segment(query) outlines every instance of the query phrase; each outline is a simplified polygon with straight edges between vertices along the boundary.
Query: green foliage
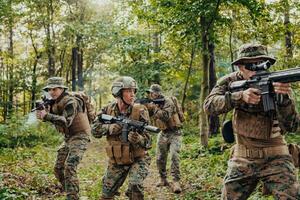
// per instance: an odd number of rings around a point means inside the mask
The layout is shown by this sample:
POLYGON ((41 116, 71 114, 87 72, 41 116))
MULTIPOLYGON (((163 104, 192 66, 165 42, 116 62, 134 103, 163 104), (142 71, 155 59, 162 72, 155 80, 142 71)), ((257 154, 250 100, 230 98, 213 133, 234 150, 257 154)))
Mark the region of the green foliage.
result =
POLYGON ((54 197, 58 193, 58 188, 55 184, 52 167, 56 152, 53 146, 56 146, 61 139, 58 134, 53 128, 45 124, 41 124, 37 126, 26 127, 24 120, 11 119, 11 123, 5 125, 1 125, 0 138, 2 142, 0 150, 0 159, 2 164, 0 164, 0 189, 0 199, 26 199, 42 195, 48 195, 54 197))
POLYGON ((54 128, 54 127, 49 125, 49 124, 37 122, 38 126, 32 125, 26 125, 26 118, 18 119, 13 117, 7 124, 0 124, 0 148, 6 148, 29 147, 33 147, 39 143, 46 144, 50 145, 55 144, 59 141, 59 134, 54 128), (49 137, 49 135, 53 135, 53 137, 49 137))

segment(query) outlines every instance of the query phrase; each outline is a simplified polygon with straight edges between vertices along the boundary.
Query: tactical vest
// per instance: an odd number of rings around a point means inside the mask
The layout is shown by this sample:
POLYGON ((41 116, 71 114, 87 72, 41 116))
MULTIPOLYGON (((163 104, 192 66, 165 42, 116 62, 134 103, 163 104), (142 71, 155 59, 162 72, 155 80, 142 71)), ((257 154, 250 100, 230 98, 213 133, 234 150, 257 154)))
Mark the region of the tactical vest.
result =
MULTIPOLYGON (((258 105, 253 105, 249 106, 248 104, 244 103, 237 105, 232 105, 235 107, 233 115, 233 128, 235 133, 246 137, 258 139, 266 139, 273 138, 281 134, 281 130, 279 127, 275 128, 273 126, 274 120, 263 111, 263 106, 261 101, 258 105)), ((227 87, 232 82, 239 80, 244 80, 240 72, 234 72, 222 78, 218 81, 218 85, 223 87, 227 87)))
MULTIPOLYGON (((128 165, 133 163, 136 158, 141 158, 145 156, 146 154, 146 149, 141 147, 133 147, 129 142, 127 143, 123 143, 120 138, 120 135, 107 135, 108 146, 106 148, 106 152, 109 158, 109 162, 113 164, 124 165, 128 165)), ((132 110, 129 116, 129 119, 136 120, 140 121, 140 117, 145 108, 143 105, 139 104, 133 104, 132 110)), ((106 114, 111 115, 117 117, 117 113, 115 113, 113 109, 116 104, 112 104, 107 107, 106 114)))
POLYGON ((236 109, 234 112, 233 123, 233 128, 235 133, 242 135, 246 137, 254 138, 259 139, 269 139, 270 137, 271 130, 272 126, 272 121, 269 117, 262 115, 259 113, 250 113, 246 111, 240 109, 236 109))
POLYGON ((157 127, 164 131, 169 130, 174 130, 179 128, 182 127, 182 123, 180 119, 179 115, 176 110, 176 108, 174 102, 170 98, 166 98, 165 102, 166 104, 166 102, 171 104, 173 108, 170 119, 166 122, 158 118, 154 118, 154 122, 157 127))
MULTIPOLYGON (((68 127, 63 127, 56 125, 55 125, 57 130, 65 134, 65 136, 72 136, 81 133, 89 134, 91 130, 88 118, 85 109, 81 109, 85 112, 81 112, 77 110, 78 111, 72 122, 72 124, 68 127)), ((64 109, 67 103, 70 98, 75 98, 76 100, 77 101, 81 101, 78 99, 76 99, 76 97, 70 97, 68 94, 64 96, 63 95, 62 99, 55 103, 52 107, 52 113, 58 115, 62 116, 63 114, 64 109)))

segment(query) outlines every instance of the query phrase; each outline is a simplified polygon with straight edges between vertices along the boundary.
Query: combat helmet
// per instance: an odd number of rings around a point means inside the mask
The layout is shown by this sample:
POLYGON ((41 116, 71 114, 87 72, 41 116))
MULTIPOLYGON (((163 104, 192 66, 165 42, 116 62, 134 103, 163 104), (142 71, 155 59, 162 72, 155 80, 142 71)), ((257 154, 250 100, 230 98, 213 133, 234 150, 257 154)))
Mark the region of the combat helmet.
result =
POLYGON ((151 92, 156 93, 160 95, 161 95, 162 91, 162 89, 160 85, 158 84, 152 84, 148 90, 147 91, 147 92, 151 92))
POLYGON ((118 78, 113 82, 111 89, 112 95, 115 97, 121 97, 122 93, 121 94, 122 89, 135 89, 135 93, 137 91, 138 87, 136 81, 131 77, 127 76, 123 76, 118 78))
POLYGON ((239 48, 238 55, 236 60, 232 62, 232 65, 236 65, 241 64, 245 61, 248 60, 258 59, 269 60, 272 66, 276 61, 276 59, 275 58, 268 55, 267 47, 263 45, 259 44, 246 44, 244 45, 243 45, 239 48))

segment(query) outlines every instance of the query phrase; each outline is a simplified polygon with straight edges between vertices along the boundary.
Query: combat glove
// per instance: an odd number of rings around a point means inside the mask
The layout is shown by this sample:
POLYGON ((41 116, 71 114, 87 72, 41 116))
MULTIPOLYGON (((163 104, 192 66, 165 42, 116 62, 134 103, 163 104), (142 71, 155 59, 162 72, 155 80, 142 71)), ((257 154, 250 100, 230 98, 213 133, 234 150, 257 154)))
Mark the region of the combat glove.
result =
POLYGON ((156 108, 157 110, 157 105, 153 103, 148 103, 144 105, 147 107, 148 111, 153 112, 155 112, 156 108))
POLYGON ((144 142, 144 137, 138 133, 136 132, 131 131, 128 135, 128 141, 132 144, 143 144, 144 142))
POLYGON ((107 124, 93 123, 91 127, 91 131, 92 135, 96 138, 100 138, 108 132, 109 125, 107 124))
POLYGON ((122 130, 122 126, 118 124, 114 123, 116 124, 110 124, 109 127, 109 134, 112 135, 116 135, 120 134, 122 130))

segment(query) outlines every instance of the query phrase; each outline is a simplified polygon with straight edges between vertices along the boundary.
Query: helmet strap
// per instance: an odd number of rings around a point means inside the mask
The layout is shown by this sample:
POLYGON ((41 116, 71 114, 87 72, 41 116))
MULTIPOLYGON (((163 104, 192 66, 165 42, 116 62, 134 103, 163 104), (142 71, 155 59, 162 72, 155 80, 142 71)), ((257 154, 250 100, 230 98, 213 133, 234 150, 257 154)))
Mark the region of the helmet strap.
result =
POLYGON ((128 106, 130 106, 130 104, 126 103, 125 100, 124 100, 122 95, 121 94, 121 99, 124 104, 128 106))

